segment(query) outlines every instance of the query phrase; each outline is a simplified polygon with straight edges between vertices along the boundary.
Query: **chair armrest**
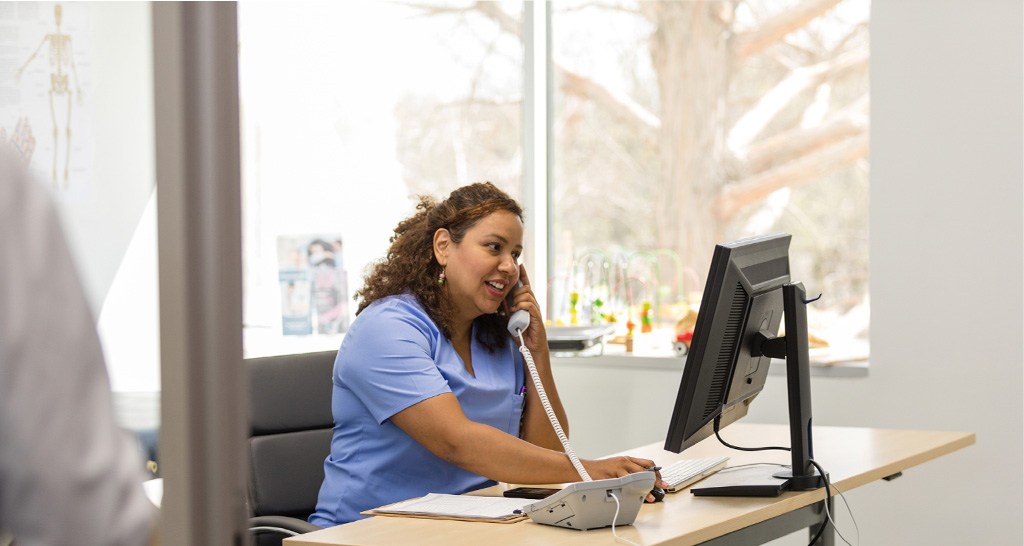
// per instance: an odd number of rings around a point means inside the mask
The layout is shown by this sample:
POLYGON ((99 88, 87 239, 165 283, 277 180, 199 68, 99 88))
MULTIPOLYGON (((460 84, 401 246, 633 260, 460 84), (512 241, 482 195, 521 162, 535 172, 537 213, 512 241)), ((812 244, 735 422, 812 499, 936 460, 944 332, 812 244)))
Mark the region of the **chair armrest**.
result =
POLYGON ((321 528, 304 520, 296 518, 284 516, 257 516, 249 518, 249 530, 256 532, 272 532, 288 536, 294 536, 315 531, 322 529, 321 528))

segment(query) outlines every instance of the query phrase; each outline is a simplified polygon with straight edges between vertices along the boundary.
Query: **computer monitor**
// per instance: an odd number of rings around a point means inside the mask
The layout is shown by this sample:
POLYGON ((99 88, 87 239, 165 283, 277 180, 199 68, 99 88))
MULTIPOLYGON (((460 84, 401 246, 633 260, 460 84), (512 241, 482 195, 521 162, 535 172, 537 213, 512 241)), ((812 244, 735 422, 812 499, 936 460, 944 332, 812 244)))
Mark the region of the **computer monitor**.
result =
POLYGON ((775 479, 748 473, 746 482, 714 488, 698 487, 690 489, 696 495, 763 496, 777 495, 784 489, 814 489, 824 484, 811 464, 810 423, 811 419, 806 320, 806 299, 802 285, 791 282, 788 252, 791 236, 787 234, 773 234, 716 245, 665 444, 665 450, 679 453, 746 415, 750 404, 764 387, 771 358, 786 358, 789 392, 791 438, 794 464, 791 471, 770 470, 775 479), (783 320, 786 326, 784 339, 777 336, 783 320))

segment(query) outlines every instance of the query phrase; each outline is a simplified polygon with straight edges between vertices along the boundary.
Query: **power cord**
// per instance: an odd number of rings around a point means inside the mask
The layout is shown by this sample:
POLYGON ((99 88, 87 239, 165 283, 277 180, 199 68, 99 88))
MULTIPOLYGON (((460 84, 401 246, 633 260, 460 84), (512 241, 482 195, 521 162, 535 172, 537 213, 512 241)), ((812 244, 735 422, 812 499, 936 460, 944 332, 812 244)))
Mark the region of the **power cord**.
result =
MULTIPOLYGON (((825 509, 826 517, 831 524, 837 535, 849 546, 853 546, 839 530, 829 510, 829 503, 825 501, 825 509)), ((846 505, 847 509, 850 514, 857 532, 857 541, 859 545, 859 528, 847 501, 837 487, 835 489, 837 493, 846 505)), ((825 474, 822 468, 817 462, 810 460, 810 462, 824 477, 825 474)), ((826 486, 827 493, 832 482, 826 477, 824 481, 825 481, 826 486)))
POLYGON ((758 448, 741 447, 731 444, 722 438, 720 434, 719 421, 716 419, 714 423, 714 433, 718 440, 725 446, 732 449, 742 451, 767 451, 771 450, 792 451, 789 447, 778 446, 756 447, 758 448))
POLYGON ((611 527, 614 538, 616 542, 633 546, 642 546, 639 544, 619 536, 616 531, 616 523, 620 508, 620 502, 616 494, 609 491, 608 495, 612 497, 615 502, 616 506, 615 514, 614 514, 611 527))
MULTIPOLYGON (((831 484, 827 474, 824 470, 817 462, 812 459, 807 459, 818 471, 823 479, 826 495, 824 502, 825 510, 825 520, 810 541, 809 546, 813 546, 818 541, 827 525, 826 522, 831 524, 837 535, 847 544, 852 546, 848 540, 839 532, 831 515, 828 508, 829 501, 832 497, 831 490, 831 484)), ((724 440, 720 434, 720 429, 718 420, 716 419, 713 430, 717 439, 725 446, 734 450, 754 452, 759 451, 777 450, 790 452, 791 448, 780 446, 770 446, 753 448, 736 446, 724 440)), ((842 497, 845 502, 853 520, 853 514, 844 496, 842 497)), ((857 531, 859 544, 859 529, 854 521, 857 531)))
POLYGON ((826 497, 824 500, 824 505, 826 517, 826 521, 823 521, 817 532, 808 545, 813 546, 818 540, 827 526, 827 523, 831 523, 835 530, 835 525, 829 513, 828 505, 832 497, 830 483, 827 475, 821 466, 815 461, 809 458, 808 460, 818 471, 822 477, 826 492, 826 497))
MULTIPOLYGON (((854 526, 856 533, 856 543, 860 545, 860 537, 859 526, 857 523, 851 508, 845 496, 841 490, 833 484, 833 486, 846 507, 854 526)), ((835 532, 849 545, 850 543, 839 532, 837 527, 835 532)), ((833 525, 835 529, 835 525, 833 521, 833 525)))
MULTIPOLYGON (((757 463, 750 463, 730 466, 719 471, 719 474, 724 474, 744 468, 758 466, 771 466, 789 469, 791 465, 779 463, 761 462, 757 463)), ((837 496, 841 498, 849 513, 857 534, 856 542, 859 544, 859 526, 856 521, 854 515, 844 494, 834 483, 829 482, 831 486, 835 491, 837 496)), ((826 516, 841 539, 848 545, 853 546, 840 532, 826 504, 825 508, 826 512, 826 516)))

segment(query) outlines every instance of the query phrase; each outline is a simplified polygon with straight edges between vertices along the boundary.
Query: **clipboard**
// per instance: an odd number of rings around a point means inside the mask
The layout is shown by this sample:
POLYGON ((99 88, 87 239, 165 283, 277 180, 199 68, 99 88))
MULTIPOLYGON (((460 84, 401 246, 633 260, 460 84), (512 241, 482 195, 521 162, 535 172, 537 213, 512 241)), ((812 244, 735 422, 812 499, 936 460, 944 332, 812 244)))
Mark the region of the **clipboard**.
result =
POLYGON ((425 496, 411 499, 361 512, 362 515, 375 516, 404 517, 495 523, 515 523, 528 518, 521 511, 523 507, 535 501, 530 499, 468 495, 457 495, 430 493, 425 496))

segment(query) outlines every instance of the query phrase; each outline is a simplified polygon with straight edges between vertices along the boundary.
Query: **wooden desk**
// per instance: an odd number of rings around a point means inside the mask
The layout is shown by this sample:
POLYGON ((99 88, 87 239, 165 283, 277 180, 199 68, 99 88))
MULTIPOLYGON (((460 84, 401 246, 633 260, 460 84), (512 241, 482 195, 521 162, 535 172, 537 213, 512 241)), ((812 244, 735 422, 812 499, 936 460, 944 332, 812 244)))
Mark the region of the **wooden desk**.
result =
MULTIPOLYGON (((765 542, 821 521, 824 489, 805 492, 788 492, 776 498, 723 498, 695 497, 686 491, 668 495, 662 503, 644 505, 633 525, 618 528, 619 535, 644 545, 745 544, 765 542)), ((443 546, 454 544, 518 545, 582 545, 615 543, 610 529, 579 531, 541 525, 528 521, 511 524, 499 524, 389 517, 374 517, 285 540, 285 546, 421 544, 443 546)), ((975 440, 974 433, 914 431, 840 427, 814 427, 815 458, 830 475, 833 485, 844 492, 902 471, 973 444, 975 440)), ((630 454, 649 458, 664 466, 678 459, 727 454, 731 457, 729 465, 763 462, 789 463, 789 454, 781 451, 743 452, 727 450, 713 436, 679 455, 664 451, 660 442, 631 450, 630 454)), ((788 427, 780 425, 756 425, 737 423, 722 430, 723 437, 731 443, 742 446, 788 445, 788 427)), ((508 485, 500 484, 472 494, 498 495, 508 485)))

